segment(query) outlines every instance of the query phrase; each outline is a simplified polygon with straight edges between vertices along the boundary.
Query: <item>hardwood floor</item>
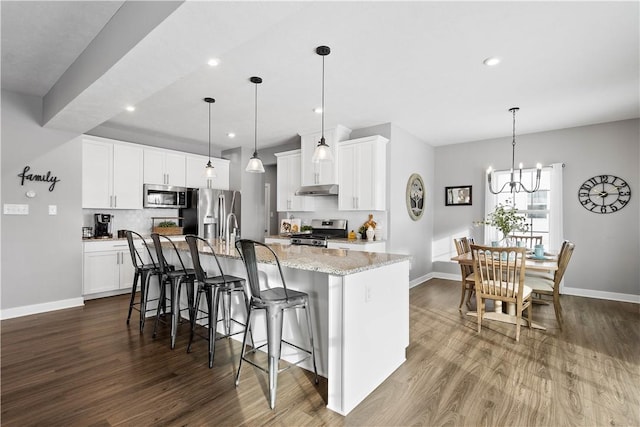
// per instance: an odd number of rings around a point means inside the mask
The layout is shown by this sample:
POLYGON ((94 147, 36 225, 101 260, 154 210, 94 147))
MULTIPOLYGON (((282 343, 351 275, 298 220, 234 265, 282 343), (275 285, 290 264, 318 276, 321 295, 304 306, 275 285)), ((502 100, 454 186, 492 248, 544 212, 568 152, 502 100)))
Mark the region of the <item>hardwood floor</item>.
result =
POLYGON ((460 283, 434 279, 410 290, 411 342, 405 363, 345 418, 326 409, 326 379, 315 387, 311 373, 295 367, 279 375, 276 410, 269 410, 266 374, 248 366, 244 367, 239 388, 233 385, 240 349, 239 343, 229 340, 217 341, 214 369, 208 369, 206 342, 201 339, 194 343, 192 354, 185 353, 188 335, 186 325, 180 329, 175 351, 169 348, 168 328, 164 325, 157 339, 151 339, 152 321, 141 335, 134 320, 126 326, 128 295, 89 301, 84 307, 2 321, 1 398, 1 422, 3 426, 238 425, 387 425, 588 426, 640 426, 640 309, 636 304, 562 296, 566 328, 558 330, 552 306, 533 306, 534 320, 549 328, 545 331, 522 329, 520 343, 514 342, 515 326, 485 320, 478 336, 475 319, 457 311, 460 283))

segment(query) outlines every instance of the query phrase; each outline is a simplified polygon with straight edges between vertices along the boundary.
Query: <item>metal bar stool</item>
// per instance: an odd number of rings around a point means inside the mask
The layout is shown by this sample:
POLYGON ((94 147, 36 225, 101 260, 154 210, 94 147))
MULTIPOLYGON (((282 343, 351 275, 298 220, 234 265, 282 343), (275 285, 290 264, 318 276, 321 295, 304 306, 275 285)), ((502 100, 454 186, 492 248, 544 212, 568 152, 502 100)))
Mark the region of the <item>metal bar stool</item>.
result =
MULTIPOLYGON (((148 298, 150 278, 155 275, 160 276, 160 271, 144 238, 140 234, 126 229, 125 233, 127 240, 133 265, 135 269, 127 320, 127 324, 129 324, 132 312, 135 308, 140 314, 139 327, 141 332, 143 332, 146 318, 148 298), (135 302, 135 296, 137 292, 138 284, 140 280, 140 297, 138 302, 135 302), (143 248, 138 249, 135 245, 134 238, 142 241, 143 248)), ((172 265, 167 267, 173 269, 172 265)))
POLYGON ((241 357, 236 378, 236 386, 238 386, 242 362, 246 362, 269 374, 269 402, 272 410, 275 406, 278 373, 298 364, 312 357, 316 385, 318 380, 310 314, 308 306, 308 293, 287 289, 280 263, 278 257, 270 247, 262 243, 245 239, 236 242, 236 248, 239 252, 246 269, 251 292, 250 308, 245 331, 241 357), (306 313, 308 329, 310 349, 305 349, 282 339, 283 315, 285 309, 297 309, 304 308, 306 313), (261 290, 257 266, 256 246, 265 248, 264 253, 272 256, 279 271, 282 287, 272 288, 261 290), (266 309, 267 329, 267 343, 257 347, 253 347, 248 353, 246 349, 246 339, 251 328, 250 323, 253 311, 259 309, 266 309), (282 342, 308 354, 300 360, 279 371, 278 365, 281 354, 282 342), (267 346, 268 360, 268 369, 258 365, 245 356, 254 353, 266 345, 267 346))
MULTIPOLYGON (((156 250, 160 273, 161 273, 160 288, 160 301, 165 301, 166 297, 166 285, 170 285, 171 315, 171 350, 175 347, 176 334, 181 312, 179 301, 183 282, 187 284, 187 291, 188 309, 190 324, 193 322, 194 310, 194 302, 195 270, 191 268, 186 268, 181 256, 174 243, 166 236, 156 233, 152 233, 151 236, 156 250), (163 243, 173 248, 177 260, 180 268, 170 269, 163 251, 163 243), (161 239, 166 240, 166 242, 161 242, 161 239)), ((161 304, 158 304, 154 326, 153 338, 156 338, 157 327, 160 315, 161 304)))
POLYGON ((233 293, 241 293, 244 300, 247 317, 249 312, 249 301, 244 286, 246 279, 224 274, 220 263, 211 244, 206 240, 193 235, 186 235, 185 239, 189 247, 198 284, 198 289, 194 306, 195 314, 192 319, 191 332, 187 352, 191 352, 191 346, 194 336, 196 324, 199 319, 198 317, 201 294, 205 293, 207 308, 207 321, 209 352, 209 369, 213 366, 215 347, 215 341, 242 333, 246 328, 246 324, 234 319, 231 312, 231 298, 233 293), (198 246, 212 256, 216 263, 218 274, 208 274, 201 266, 200 251, 198 246), (217 323, 224 321, 224 334, 216 338, 217 323), (242 330, 231 333, 231 322, 243 326, 242 330), (218 311, 220 302, 222 302, 223 315, 222 319, 218 319, 218 311))

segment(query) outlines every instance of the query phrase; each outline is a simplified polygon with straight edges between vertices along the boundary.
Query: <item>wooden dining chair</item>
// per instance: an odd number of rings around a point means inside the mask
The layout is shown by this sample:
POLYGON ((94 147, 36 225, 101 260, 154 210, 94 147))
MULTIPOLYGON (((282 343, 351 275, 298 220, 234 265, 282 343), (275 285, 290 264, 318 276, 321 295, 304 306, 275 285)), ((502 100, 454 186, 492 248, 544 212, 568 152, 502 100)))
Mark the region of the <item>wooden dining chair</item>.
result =
POLYGON ((551 296, 553 303, 556 319, 561 330, 563 323, 562 309, 560 303, 560 284, 573 253, 575 246, 574 242, 564 241, 558 256, 558 268, 552 275, 540 274, 527 274, 525 278, 525 285, 530 287, 535 296, 551 296))
POLYGON ((477 316, 478 334, 481 330, 482 320, 485 310, 485 300, 489 299, 515 305, 515 314, 514 319, 516 327, 516 341, 519 342, 521 320, 523 311, 527 309, 527 321, 530 329, 532 320, 531 303, 531 288, 525 285, 525 257, 526 249, 522 247, 498 247, 471 245, 471 250, 475 276, 475 290, 477 305, 477 316))
MULTIPOLYGON (((473 294, 475 282, 475 277, 473 269, 473 266, 460 264, 461 274, 461 298, 459 306, 460 311, 466 295, 467 299, 466 305, 470 308, 472 294, 473 294)), ((473 238, 462 237, 458 239, 454 239, 457 255, 461 255, 471 252, 470 245, 474 243, 473 238)))
POLYGON ((536 245, 540 245, 544 243, 542 243, 542 236, 538 235, 537 236, 529 235, 510 235, 509 238, 514 242, 515 246, 519 246, 517 243, 522 242, 520 246, 524 247, 528 249, 534 249, 536 245))

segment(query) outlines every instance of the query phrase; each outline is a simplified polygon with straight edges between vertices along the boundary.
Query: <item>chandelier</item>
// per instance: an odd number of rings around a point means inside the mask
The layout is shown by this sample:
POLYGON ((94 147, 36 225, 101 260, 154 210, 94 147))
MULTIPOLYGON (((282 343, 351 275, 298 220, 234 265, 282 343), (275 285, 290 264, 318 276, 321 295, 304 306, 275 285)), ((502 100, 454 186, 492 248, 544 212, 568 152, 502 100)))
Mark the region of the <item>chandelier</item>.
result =
POLYGON ((495 191, 492 185, 492 178, 493 172, 491 166, 487 170, 488 189, 493 194, 497 194, 502 193, 505 188, 509 185, 511 193, 523 191, 529 193, 537 192, 540 186, 541 169, 542 167, 540 163, 537 163, 536 168, 536 179, 534 188, 528 189, 522 182, 522 174, 523 164, 519 163, 519 180, 515 181, 515 148, 516 144, 515 129, 515 117, 516 113, 519 109, 519 107, 513 107, 509 109, 513 116, 513 128, 512 151, 512 162, 510 172, 510 181, 505 183, 499 190, 495 191))

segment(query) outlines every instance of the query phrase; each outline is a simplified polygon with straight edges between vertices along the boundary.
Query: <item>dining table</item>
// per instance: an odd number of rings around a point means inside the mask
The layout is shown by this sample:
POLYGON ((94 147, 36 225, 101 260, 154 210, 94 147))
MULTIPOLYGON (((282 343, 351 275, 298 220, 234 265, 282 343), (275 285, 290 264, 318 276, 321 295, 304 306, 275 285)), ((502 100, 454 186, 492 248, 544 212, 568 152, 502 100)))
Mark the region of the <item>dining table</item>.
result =
MULTIPOLYGON (((525 272, 547 273, 552 274, 558 269, 558 261, 557 254, 546 252, 542 258, 537 258, 531 253, 527 253, 525 257, 525 272)), ((509 303, 507 307, 503 307, 502 301, 494 301, 494 310, 484 312, 483 319, 493 320, 512 324, 516 324, 515 308, 515 304, 509 303)), ((462 254, 452 257, 451 260, 457 262, 462 265, 473 265, 472 252, 462 254)), ((545 326, 530 321, 532 328, 546 330, 545 326)), ((477 311, 471 311, 466 313, 467 315, 477 317, 477 311)), ((527 322, 530 322, 527 318, 521 317, 527 322)))

